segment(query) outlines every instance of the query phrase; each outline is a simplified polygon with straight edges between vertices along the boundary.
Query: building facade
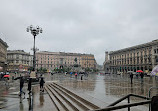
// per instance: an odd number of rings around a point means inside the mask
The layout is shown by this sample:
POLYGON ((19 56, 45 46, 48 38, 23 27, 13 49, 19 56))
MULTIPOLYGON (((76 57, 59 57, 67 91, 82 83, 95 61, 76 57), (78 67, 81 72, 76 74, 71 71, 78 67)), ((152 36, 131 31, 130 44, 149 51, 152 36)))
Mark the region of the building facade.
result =
POLYGON ((0 37, 0 71, 5 71, 7 66, 7 50, 8 46, 6 42, 4 42, 0 37))
POLYGON ((7 52, 7 56, 8 68, 7 66, 8 71, 18 72, 21 71, 19 72, 28 71, 29 68, 33 66, 33 57, 34 56, 30 55, 31 54, 23 51, 25 50, 8 50, 7 52))
POLYGON ((73 53, 58 52, 54 52, 40 51, 42 52, 37 52, 36 55, 36 69, 45 68, 50 71, 54 70, 55 68, 66 67, 68 68, 69 67, 71 68, 72 67, 76 64, 84 69, 86 68, 95 69, 96 67, 96 61, 94 57, 95 56, 91 54, 87 54, 73 53))
POLYGON ((81 57, 81 67, 84 69, 88 68, 92 69, 96 69, 96 65, 97 65, 96 61, 94 57, 94 55, 90 54, 79 54, 81 57))
POLYGON ((158 63, 158 40, 153 40, 153 41, 143 44, 142 44, 135 46, 119 50, 115 51, 111 51, 108 55, 109 57, 108 62, 109 60, 108 68, 106 62, 104 62, 104 69, 107 70, 107 68, 110 72, 114 73, 121 72, 134 71, 134 72, 138 70, 142 70, 146 72, 152 71, 153 67, 157 65, 158 63))

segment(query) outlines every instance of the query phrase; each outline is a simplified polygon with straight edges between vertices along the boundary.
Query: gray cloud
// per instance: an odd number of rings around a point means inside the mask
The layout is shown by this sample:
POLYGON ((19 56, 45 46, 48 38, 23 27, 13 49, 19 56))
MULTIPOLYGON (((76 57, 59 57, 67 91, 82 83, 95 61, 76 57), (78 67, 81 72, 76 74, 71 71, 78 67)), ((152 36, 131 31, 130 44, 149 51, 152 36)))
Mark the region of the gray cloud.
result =
POLYGON ((80 1, 74 0, 23 0, 1 0, 0 9, 0 35, 2 39, 8 43, 10 49, 22 49, 28 52, 31 52, 31 47, 33 47, 33 38, 31 34, 26 32, 26 27, 30 25, 38 25, 43 28, 43 33, 38 35, 36 38, 36 45, 40 50, 72 52, 94 54, 96 58, 98 64, 102 64, 104 60, 104 51, 116 50, 135 45, 148 42, 152 40, 157 39, 158 33, 158 13, 157 15, 158 6, 157 8, 158 1, 154 0, 78 0, 80 1))

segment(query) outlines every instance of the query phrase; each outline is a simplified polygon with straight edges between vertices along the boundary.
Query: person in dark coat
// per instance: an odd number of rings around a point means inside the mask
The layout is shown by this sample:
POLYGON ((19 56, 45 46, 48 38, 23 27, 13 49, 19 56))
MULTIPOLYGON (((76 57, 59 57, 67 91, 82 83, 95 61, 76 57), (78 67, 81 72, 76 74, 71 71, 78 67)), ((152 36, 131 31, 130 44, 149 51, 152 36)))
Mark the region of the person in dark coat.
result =
POLYGON ((131 84, 133 84, 133 73, 130 73, 131 84))
POLYGON ((141 78, 141 82, 143 82, 143 79, 144 75, 141 71, 140 76, 141 78))
POLYGON ((24 96, 25 96, 25 92, 22 90, 24 85, 24 81, 23 77, 20 77, 20 92, 19 96, 21 96, 23 92, 24 96))
POLYGON ((45 82, 43 77, 41 77, 40 84, 40 91, 44 92, 44 88, 43 87, 45 82))
POLYGON ((29 93, 28 94, 32 93, 31 92, 31 88, 32 78, 29 78, 28 85, 28 89, 29 93))
POLYGON ((83 80, 83 73, 81 76, 81 80, 83 80))

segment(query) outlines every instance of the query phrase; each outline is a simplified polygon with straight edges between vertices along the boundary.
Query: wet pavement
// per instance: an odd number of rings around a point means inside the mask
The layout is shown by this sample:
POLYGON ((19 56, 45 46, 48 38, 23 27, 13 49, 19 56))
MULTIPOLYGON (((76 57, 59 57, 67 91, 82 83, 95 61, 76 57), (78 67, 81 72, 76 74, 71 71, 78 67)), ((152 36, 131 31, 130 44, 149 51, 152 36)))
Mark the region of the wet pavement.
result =
MULTIPOLYGON (((67 75, 61 74, 53 74, 55 75, 48 74, 44 74, 45 79, 46 83, 53 82, 55 82, 65 87, 80 96, 95 104, 101 108, 105 108, 105 107, 119 99, 124 96, 131 93, 143 96, 148 96, 148 92, 150 87, 158 87, 158 80, 154 77, 144 77, 143 83, 140 79, 141 78, 134 77, 133 82, 133 84, 130 83, 130 78, 127 76, 115 75, 93 74, 88 74, 88 76, 83 76, 83 80, 82 81, 80 76, 76 79, 75 77, 68 74, 67 75)), ((46 92, 40 92, 39 84, 37 84, 33 85, 33 92, 32 97, 28 95, 27 87, 27 83, 25 83, 24 90, 26 94, 24 99, 24 94, 21 98, 18 96, 19 90, 19 80, 14 81, 10 80, 9 86, 6 86, 4 81, 0 81, 1 88, 0 91, 0 111, 28 111, 33 108, 33 111, 52 111, 56 110, 54 105, 49 96, 46 92)), ((131 111, 142 111, 148 111, 148 105, 142 105, 144 106, 139 106, 131 108, 131 111)), ((131 102, 143 101, 143 99, 132 97, 131 102)), ((158 90, 152 90, 151 96, 155 95, 158 91, 158 90)), ((127 102, 126 100, 118 104, 126 104, 127 102)), ((120 111, 127 111, 127 109, 123 110, 122 108, 120 111)))

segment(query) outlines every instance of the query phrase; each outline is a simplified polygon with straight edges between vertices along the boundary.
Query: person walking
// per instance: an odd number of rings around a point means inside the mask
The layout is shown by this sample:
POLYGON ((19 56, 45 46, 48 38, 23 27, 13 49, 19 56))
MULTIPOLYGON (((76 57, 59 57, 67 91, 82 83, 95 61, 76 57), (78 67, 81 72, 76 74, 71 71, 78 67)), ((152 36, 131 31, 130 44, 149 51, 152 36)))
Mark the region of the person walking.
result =
POLYGON ((73 73, 71 72, 70 72, 70 76, 71 78, 73 73))
POLYGON ((24 85, 24 81, 23 76, 21 76, 20 81, 20 92, 19 96, 21 96, 23 92, 24 96, 25 96, 25 92, 22 90, 24 85))
POLYGON ((29 78, 28 85, 28 89, 29 93, 28 94, 32 93, 31 92, 31 90, 32 78, 29 78))
POLYGON ((9 86, 9 77, 5 77, 4 79, 5 81, 5 85, 8 86, 9 86))
POLYGON ((43 87, 45 82, 43 77, 41 77, 40 84, 40 91, 44 92, 44 88, 43 87))
POLYGON ((83 80, 83 73, 81 76, 81 80, 83 80))
POLYGON ((133 84, 133 73, 130 73, 131 84, 133 84))
POLYGON ((77 75, 78 75, 76 71, 75 76, 76 80, 77 79, 77 75))
POLYGON ((141 82, 143 82, 143 79, 144 75, 141 71, 140 76, 141 78, 141 82))

